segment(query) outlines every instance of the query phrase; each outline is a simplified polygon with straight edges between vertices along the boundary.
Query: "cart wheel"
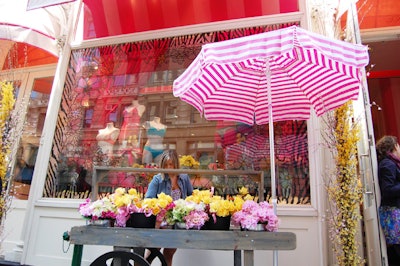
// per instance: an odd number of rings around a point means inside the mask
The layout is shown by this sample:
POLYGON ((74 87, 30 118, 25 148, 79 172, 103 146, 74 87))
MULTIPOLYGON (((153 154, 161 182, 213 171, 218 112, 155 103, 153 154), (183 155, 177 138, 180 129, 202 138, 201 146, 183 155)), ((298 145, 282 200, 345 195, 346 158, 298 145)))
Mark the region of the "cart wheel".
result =
POLYGON ((119 265, 124 266, 133 266, 135 262, 136 263, 141 266, 150 266, 150 264, 141 256, 135 253, 123 251, 112 251, 102 255, 90 264, 90 266, 108 266, 107 261, 111 260, 113 265, 114 258, 115 259, 117 259, 121 262, 117 264, 119 265))
POLYGON ((147 257, 147 261, 151 264, 153 260, 157 257, 160 261, 162 266, 167 266, 167 264, 163 255, 160 251, 159 249, 155 248, 147 248, 150 252, 149 256, 147 257))

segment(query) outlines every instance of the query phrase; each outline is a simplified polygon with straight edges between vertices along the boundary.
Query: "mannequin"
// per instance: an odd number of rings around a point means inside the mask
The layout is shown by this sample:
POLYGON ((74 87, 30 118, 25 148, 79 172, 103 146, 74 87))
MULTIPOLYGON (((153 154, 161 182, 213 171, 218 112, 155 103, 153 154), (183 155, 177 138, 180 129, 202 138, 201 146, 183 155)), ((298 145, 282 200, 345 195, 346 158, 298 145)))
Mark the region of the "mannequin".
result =
POLYGON ((164 148, 163 143, 163 139, 166 132, 167 126, 161 123, 159 117, 154 117, 153 121, 148 121, 144 124, 147 131, 147 141, 144 147, 143 152, 143 163, 150 164, 156 161, 158 156, 162 154, 164 148))
POLYGON ((96 137, 97 142, 98 140, 98 145, 101 149, 103 153, 108 155, 112 155, 113 149, 113 147, 117 139, 120 132, 120 129, 116 128, 112 122, 108 122, 105 129, 100 129, 98 134, 96 137))
POLYGON ((133 139, 138 139, 139 137, 140 125, 140 119, 143 114, 145 110, 145 106, 140 104, 138 100, 136 99, 132 101, 132 104, 126 107, 123 112, 123 116, 124 118, 119 137, 119 141, 125 145, 126 145, 126 141, 133 139))

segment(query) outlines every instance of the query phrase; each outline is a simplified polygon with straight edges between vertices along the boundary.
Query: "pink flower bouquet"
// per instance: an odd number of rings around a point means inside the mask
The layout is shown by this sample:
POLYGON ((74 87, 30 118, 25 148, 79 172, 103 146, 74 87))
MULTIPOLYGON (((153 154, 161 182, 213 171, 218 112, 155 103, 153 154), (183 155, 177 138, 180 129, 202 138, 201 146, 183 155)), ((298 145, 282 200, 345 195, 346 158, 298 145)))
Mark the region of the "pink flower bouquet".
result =
POLYGON ((95 220, 104 219, 109 219, 113 220, 116 219, 117 213, 117 208, 116 206, 109 197, 104 197, 93 202, 89 199, 89 198, 79 205, 79 212, 84 218, 89 219, 95 221, 95 220))
POLYGON ((173 202, 173 208, 167 211, 165 217, 167 224, 172 225, 178 223, 185 223, 186 230, 192 228, 196 229, 200 229, 205 223, 209 218, 209 214, 205 211, 206 205, 203 203, 197 203, 190 201, 182 199, 178 199, 173 202))
POLYGON ((189 212, 189 214, 184 217, 184 220, 186 225, 186 229, 194 228, 199 230, 203 227, 205 223, 209 218, 208 214, 205 211, 201 210, 193 210, 189 212))
POLYGON ((172 197, 163 193, 157 195, 157 198, 148 198, 142 199, 143 195, 135 189, 126 190, 125 188, 120 187, 116 189, 114 193, 93 202, 90 199, 86 199, 79 207, 79 213, 85 218, 93 221, 101 219, 111 219, 116 221, 115 226, 120 227, 125 227, 128 220, 132 213, 143 213, 146 217, 155 216, 161 216, 161 220, 165 215, 165 214, 173 205, 172 197))
POLYGON ((262 224, 264 230, 273 232, 277 231, 279 223, 278 217, 274 214, 273 207, 268 202, 264 201, 258 203, 252 200, 246 200, 243 204, 241 210, 236 212, 232 216, 232 223, 237 226, 239 226, 243 229, 248 230, 256 230, 258 224, 262 224))

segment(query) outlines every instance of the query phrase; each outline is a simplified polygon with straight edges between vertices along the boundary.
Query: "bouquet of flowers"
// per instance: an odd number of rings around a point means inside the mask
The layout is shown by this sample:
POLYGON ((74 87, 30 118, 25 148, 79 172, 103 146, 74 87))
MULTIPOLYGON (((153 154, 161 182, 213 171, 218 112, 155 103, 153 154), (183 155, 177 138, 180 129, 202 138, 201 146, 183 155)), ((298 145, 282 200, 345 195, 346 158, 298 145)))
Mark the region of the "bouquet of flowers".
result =
POLYGON ((148 217, 152 215, 157 216, 157 219, 161 220, 167 211, 172 208, 172 204, 173 202, 172 197, 163 193, 159 194, 157 198, 148 198, 142 199, 142 194, 135 189, 129 189, 128 192, 125 188, 119 187, 113 193, 93 202, 89 198, 83 203, 79 205, 79 211, 81 215, 87 219, 93 220, 108 219, 116 220, 116 226, 125 227, 127 221, 132 213, 142 213, 148 217))
POLYGON ((195 203, 195 202, 182 199, 179 199, 174 201, 171 209, 166 212, 165 219, 168 224, 185 223, 186 229, 192 229, 190 228, 200 229, 205 223, 209 218, 208 214, 205 209, 206 209, 206 205, 203 203, 195 203))
POLYGON ((109 196, 107 196, 92 202, 89 198, 85 200, 85 202, 79 205, 79 212, 84 218, 92 220, 107 219, 112 219, 112 220, 116 219, 117 213, 117 207, 109 196))
POLYGON ((277 231, 279 223, 278 217, 274 214, 273 207, 268 202, 264 201, 258 203, 252 200, 246 200, 242 205, 242 209, 236 212, 232 215, 232 222, 234 225, 241 226, 241 228, 249 230, 255 230, 258 224, 262 224, 264 230, 269 231, 273 231, 271 232, 277 231))
POLYGON ((209 190, 194 190, 192 195, 186 198, 186 201, 196 202, 194 203, 198 204, 205 204, 205 212, 207 213, 209 221, 206 224, 206 228, 212 230, 225 230, 221 228, 229 228, 230 223, 231 215, 240 209, 243 201, 242 196, 236 196, 232 197, 224 198, 213 193, 213 189, 209 190))
POLYGON ((214 195, 213 189, 209 190, 194 190, 192 195, 186 198, 186 201, 190 201, 194 202, 198 204, 203 202, 206 206, 206 210, 209 214, 209 215, 214 217, 214 221, 216 216, 221 217, 225 217, 230 216, 237 211, 240 210, 244 201, 243 195, 245 195, 245 199, 251 199, 247 197, 247 189, 241 189, 240 191, 245 194, 240 194, 236 196, 226 198, 220 197, 222 196, 214 195))
POLYGON ((189 155, 184 155, 179 158, 180 167, 181 166, 182 168, 193 169, 198 169, 200 164, 199 163, 199 162, 195 160, 193 156, 189 155))
POLYGON ((130 189, 127 191, 123 188, 117 188, 114 194, 111 195, 118 209, 118 213, 116 218, 117 226, 122 226, 122 227, 126 225, 126 221, 130 218, 130 214, 135 213, 144 213, 148 217, 152 215, 156 216, 160 214, 164 215, 166 209, 170 208, 170 204, 173 202, 172 197, 163 193, 159 194, 157 198, 148 198, 142 199, 141 194, 135 189, 130 189))
POLYGON ((213 217, 217 216, 221 217, 225 217, 230 216, 237 211, 237 209, 233 200, 229 199, 225 199, 220 196, 213 196, 210 203, 209 204, 209 212, 213 217))
POLYGON ((204 190, 194 189, 192 195, 188 196, 185 200, 191 202, 198 203, 196 204, 203 203, 206 205, 208 205, 211 201, 213 196, 213 192, 209 190, 204 190))

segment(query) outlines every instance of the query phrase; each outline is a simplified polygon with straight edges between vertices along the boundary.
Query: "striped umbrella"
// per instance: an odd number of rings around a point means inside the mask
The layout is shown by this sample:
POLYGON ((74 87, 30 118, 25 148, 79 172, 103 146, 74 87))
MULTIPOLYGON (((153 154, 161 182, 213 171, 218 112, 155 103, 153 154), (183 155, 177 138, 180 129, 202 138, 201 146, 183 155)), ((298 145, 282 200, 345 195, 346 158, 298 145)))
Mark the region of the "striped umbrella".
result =
POLYGON ((227 120, 260 125, 269 123, 269 129, 271 172, 271 196, 276 209, 275 161, 273 135, 273 122, 289 120, 309 120, 311 108, 319 116, 340 106, 351 99, 357 99, 361 82, 361 68, 365 67, 369 61, 367 47, 332 39, 307 31, 296 26, 283 29, 204 45, 200 53, 182 75, 175 80, 173 86, 173 92, 175 96, 192 105, 208 120, 227 120))

